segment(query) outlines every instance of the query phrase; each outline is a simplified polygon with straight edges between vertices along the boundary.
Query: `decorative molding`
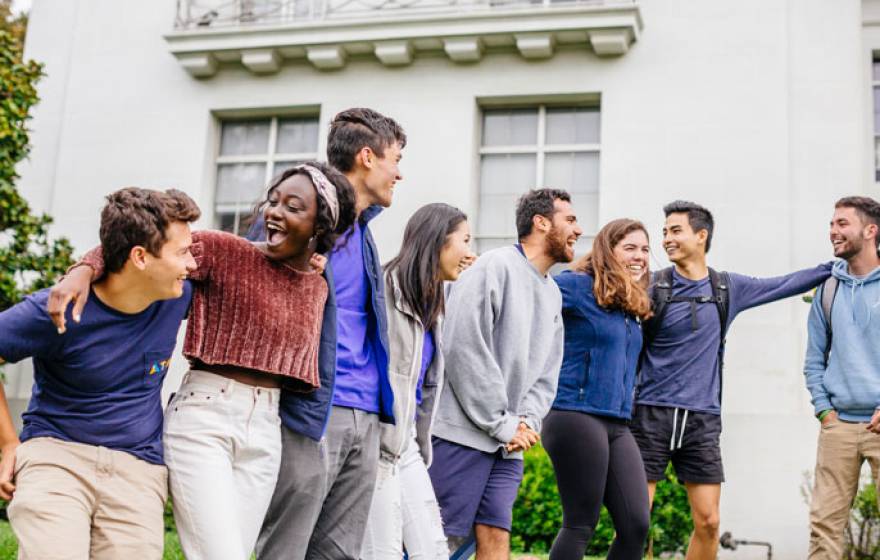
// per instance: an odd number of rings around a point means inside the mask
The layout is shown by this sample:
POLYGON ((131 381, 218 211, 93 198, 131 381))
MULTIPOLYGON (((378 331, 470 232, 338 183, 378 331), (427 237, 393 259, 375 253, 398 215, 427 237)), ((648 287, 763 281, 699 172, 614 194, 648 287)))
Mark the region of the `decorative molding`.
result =
POLYGON ((276 49, 255 49, 242 52, 241 59, 243 65, 253 72, 259 74, 264 74, 277 72, 280 68, 281 62, 281 57, 276 49))
POLYGON ((307 47, 307 58, 315 67, 324 70, 330 70, 342 68, 345 64, 347 57, 346 51, 339 45, 326 45, 324 46, 307 47))
POLYGON ((479 37, 469 37, 467 38, 451 38, 443 40, 444 50, 451 60, 458 62, 476 62, 482 57, 483 51, 483 44, 479 37))
POLYGON ((629 50, 629 46, 634 40, 627 29, 615 29, 613 30, 598 30, 589 32, 589 39, 594 51, 600 56, 610 56, 623 55, 629 50))
POLYGON ((387 41, 374 43, 374 53, 379 60, 384 64, 388 66, 401 66, 411 64, 413 57, 413 48, 411 43, 406 40, 401 41, 387 41))
POLYGON ((217 59, 210 53, 204 52, 200 53, 186 53, 178 54, 177 57, 183 68, 194 77, 199 78, 205 78, 213 76, 216 72, 217 68, 217 59))
POLYGON ((554 54, 555 38, 551 33, 544 33, 542 34, 523 34, 515 36, 517 48, 523 57, 529 59, 539 59, 550 58, 554 54))
POLYGON ((524 58, 543 59, 552 57, 558 45, 590 45, 597 56, 623 56, 639 37, 643 26, 639 5, 634 2, 612 2, 608 5, 594 1, 586 4, 572 3, 505 7, 495 6, 454 13, 422 13, 408 14, 402 9, 389 14, 376 10, 376 16, 353 19, 309 21, 274 25, 252 23, 231 27, 200 26, 177 30, 164 36, 170 49, 184 69, 197 78, 208 78, 219 70, 218 62, 229 63, 239 62, 255 73, 276 73, 286 60, 306 59, 317 68, 325 70, 342 69, 350 55, 372 55, 387 66, 409 65, 421 52, 444 52, 453 62, 476 63, 491 49, 515 48, 524 58))

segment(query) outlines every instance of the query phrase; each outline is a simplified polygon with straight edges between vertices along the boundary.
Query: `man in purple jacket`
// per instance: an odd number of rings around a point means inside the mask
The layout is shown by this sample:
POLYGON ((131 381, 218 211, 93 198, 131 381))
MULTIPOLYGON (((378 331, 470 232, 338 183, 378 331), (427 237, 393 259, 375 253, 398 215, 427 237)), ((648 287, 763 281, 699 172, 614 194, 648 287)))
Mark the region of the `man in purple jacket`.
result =
POLYGON ((802 293, 823 282, 831 274, 831 263, 773 278, 757 278, 731 273, 717 273, 706 265, 706 254, 710 248, 714 226, 713 217, 707 209, 692 202, 676 201, 664 206, 663 246, 674 267, 656 273, 652 285, 655 316, 645 324, 645 342, 636 397, 637 405, 631 428, 641 451, 649 484, 649 496, 652 502, 657 481, 664 479, 666 466, 671 460, 679 481, 686 485, 692 512, 694 528, 687 555, 689 559, 714 559, 717 553, 719 520, 720 486, 724 479, 720 448, 722 368, 725 332, 740 311, 802 293))

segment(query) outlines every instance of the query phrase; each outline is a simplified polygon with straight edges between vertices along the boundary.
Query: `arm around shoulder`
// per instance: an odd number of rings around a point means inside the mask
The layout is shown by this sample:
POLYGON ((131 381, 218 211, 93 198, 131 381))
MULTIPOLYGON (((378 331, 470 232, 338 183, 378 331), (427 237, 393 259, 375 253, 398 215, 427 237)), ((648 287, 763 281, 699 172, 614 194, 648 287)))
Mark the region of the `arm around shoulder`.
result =
POLYGON ((731 304, 736 306, 737 311, 743 310, 760 305, 804 293, 825 281, 831 274, 831 263, 824 263, 817 266, 796 271, 782 276, 762 278, 757 278, 734 273, 730 273, 731 304))

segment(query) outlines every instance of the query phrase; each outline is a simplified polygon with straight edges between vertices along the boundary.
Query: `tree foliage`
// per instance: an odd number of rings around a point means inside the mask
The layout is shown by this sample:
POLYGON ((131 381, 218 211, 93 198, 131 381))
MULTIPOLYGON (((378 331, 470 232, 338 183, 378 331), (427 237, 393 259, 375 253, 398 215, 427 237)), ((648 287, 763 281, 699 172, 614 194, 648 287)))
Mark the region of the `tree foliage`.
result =
POLYGON ((36 215, 14 185, 17 180, 16 165, 28 156, 30 149, 28 123, 31 108, 39 101, 35 84, 44 74, 41 64, 23 59, 23 43, 27 19, 23 16, 12 16, 10 0, 0 0, 0 310, 6 309, 20 300, 27 293, 50 285, 71 263, 72 247, 66 239, 50 239, 48 229, 53 220, 47 215, 36 215))

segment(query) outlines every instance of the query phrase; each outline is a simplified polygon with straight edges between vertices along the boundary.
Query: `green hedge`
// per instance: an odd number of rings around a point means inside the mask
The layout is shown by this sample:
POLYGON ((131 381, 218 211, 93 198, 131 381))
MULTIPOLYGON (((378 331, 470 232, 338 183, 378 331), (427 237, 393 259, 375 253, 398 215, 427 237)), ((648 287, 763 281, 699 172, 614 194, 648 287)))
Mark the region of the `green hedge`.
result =
MULTIPOLYGON (((514 508, 512 538, 512 546, 515 551, 544 552, 548 551, 561 525, 562 513, 555 476, 550 459, 542 447, 538 445, 525 454, 524 476, 514 508)), ((667 472, 667 480, 658 484, 651 520, 650 537, 655 553, 685 551, 692 528, 689 505, 684 487, 677 483, 670 468, 667 472)), ((586 554, 603 556, 607 553, 614 536, 613 524, 607 511, 603 506, 594 537, 586 554)))

